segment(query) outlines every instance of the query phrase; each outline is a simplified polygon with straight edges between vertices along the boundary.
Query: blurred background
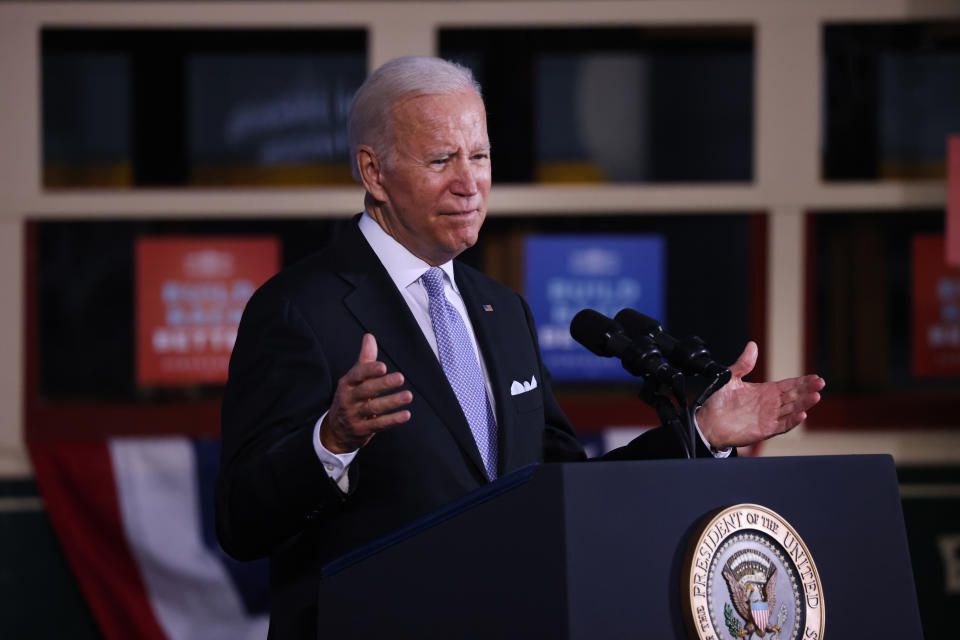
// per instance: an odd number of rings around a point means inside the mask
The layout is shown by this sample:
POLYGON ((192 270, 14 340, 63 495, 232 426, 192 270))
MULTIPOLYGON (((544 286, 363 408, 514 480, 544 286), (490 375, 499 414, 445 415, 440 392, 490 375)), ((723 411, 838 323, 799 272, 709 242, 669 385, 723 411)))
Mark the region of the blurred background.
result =
POLYGON ((0 636, 15 638, 265 638, 265 564, 231 564, 215 546, 210 512, 218 452, 219 400, 239 315, 252 290, 278 270, 323 247, 362 205, 362 191, 350 178, 344 121, 353 93, 369 70, 400 54, 440 55, 471 67, 484 89, 493 153, 494 188, 481 241, 461 257, 530 299, 560 402, 588 446, 599 453, 657 422, 627 374, 572 343, 566 330, 575 311, 589 306, 609 314, 629 306, 661 319, 674 336, 700 335, 719 361, 732 362, 750 338, 761 346, 755 381, 819 372, 828 382, 823 400, 801 428, 743 453, 764 456, 889 453, 896 461, 925 634, 941 637, 960 602, 960 244, 960 219, 947 223, 948 183, 960 218, 960 177, 948 180, 948 138, 960 135, 960 2, 945 0, 581 2, 467 2, 3 2, 0 7, 0 293, 0 611, 0 636))

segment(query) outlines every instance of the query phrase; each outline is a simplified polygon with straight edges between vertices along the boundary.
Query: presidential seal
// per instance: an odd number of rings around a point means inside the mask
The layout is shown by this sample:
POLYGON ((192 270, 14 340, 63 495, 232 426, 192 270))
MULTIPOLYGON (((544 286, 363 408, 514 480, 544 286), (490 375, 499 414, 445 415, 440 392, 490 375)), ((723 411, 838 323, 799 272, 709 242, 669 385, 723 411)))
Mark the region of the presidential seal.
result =
POLYGON ((690 637, 701 640, 822 640, 824 632, 824 601, 820 577, 807 547, 792 526, 772 510, 753 504, 740 504, 726 508, 707 517, 692 535, 683 566, 683 612, 690 637))

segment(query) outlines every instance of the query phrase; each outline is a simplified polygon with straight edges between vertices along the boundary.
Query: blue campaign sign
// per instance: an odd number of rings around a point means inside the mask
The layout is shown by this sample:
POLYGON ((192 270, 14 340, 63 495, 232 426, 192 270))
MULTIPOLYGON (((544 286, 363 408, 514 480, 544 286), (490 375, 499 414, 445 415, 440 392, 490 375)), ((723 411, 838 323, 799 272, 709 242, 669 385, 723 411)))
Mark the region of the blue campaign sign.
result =
POLYGON ((665 253, 665 240, 659 235, 581 235, 542 234, 528 236, 525 245, 525 294, 535 317, 543 360, 556 381, 603 381, 626 380, 631 378, 616 359, 598 357, 574 341, 569 332, 570 321, 580 309, 591 308, 611 317, 624 308, 633 308, 664 323, 665 253))

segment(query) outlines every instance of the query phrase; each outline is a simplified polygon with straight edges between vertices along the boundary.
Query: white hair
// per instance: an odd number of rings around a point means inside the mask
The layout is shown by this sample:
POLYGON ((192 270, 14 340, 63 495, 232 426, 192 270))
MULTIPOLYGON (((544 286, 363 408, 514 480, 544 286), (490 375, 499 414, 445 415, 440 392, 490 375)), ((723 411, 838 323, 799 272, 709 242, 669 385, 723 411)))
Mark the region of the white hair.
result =
POLYGON ((481 97, 481 88, 470 70, 462 65, 435 57, 408 56, 393 59, 382 65, 367 78, 355 94, 348 114, 347 131, 352 173, 355 179, 360 180, 356 159, 357 147, 362 144, 372 147, 382 161, 389 164, 393 157, 394 145, 391 128, 391 112, 394 106, 403 100, 422 95, 452 94, 472 89, 481 97))

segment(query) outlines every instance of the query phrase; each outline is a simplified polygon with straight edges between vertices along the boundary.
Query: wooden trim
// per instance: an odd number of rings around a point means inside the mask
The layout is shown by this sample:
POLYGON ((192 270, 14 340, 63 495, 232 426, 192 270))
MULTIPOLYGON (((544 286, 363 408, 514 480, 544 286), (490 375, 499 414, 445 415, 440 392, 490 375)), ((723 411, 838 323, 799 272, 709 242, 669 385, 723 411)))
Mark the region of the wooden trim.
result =
POLYGON ((832 396, 825 394, 819 405, 812 411, 805 425, 808 430, 864 430, 887 429, 904 430, 938 428, 954 430, 960 422, 960 401, 955 392, 931 393, 901 391, 882 395, 856 396, 832 396))
POLYGON ((749 217, 749 242, 750 250, 748 274, 750 291, 749 326, 748 325, 749 336, 760 346, 759 359, 751 377, 753 381, 766 381, 766 354, 769 349, 767 342, 767 313, 768 297, 767 293, 768 275, 768 247, 769 226, 766 214, 754 214, 749 217))
POLYGON ((130 403, 121 405, 101 403, 77 404, 46 404, 33 397, 28 403, 26 414, 26 437, 29 442, 56 440, 76 440, 99 439, 120 436, 153 436, 168 435, 220 437, 220 400, 211 400, 163 405, 130 403))
POLYGON ((625 389, 614 394, 608 392, 572 391, 556 391, 555 394, 558 402, 578 434, 583 434, 602 430, 606 428, 617 427, 655 426, 661 423, 654 410, 625 389))
POLYGON ((808 211, 805 215, 804 234, 804 269, 805 273, 804 292, 804 322, 805 326, 803 354, 804 370, 815 373, 816 363, 815 346, 817 337, 816 326, 816 249, 815 244, 816 216, 808 211))

